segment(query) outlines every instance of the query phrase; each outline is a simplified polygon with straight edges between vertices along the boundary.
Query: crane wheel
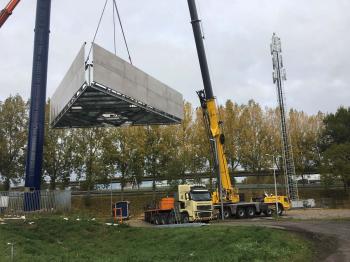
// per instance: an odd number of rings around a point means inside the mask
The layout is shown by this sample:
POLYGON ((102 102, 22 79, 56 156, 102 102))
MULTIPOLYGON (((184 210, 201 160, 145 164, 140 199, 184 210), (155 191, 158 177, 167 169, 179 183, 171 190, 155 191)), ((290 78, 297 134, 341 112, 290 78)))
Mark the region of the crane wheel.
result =
POLYGON ((224 219, 228 219, 230 218, 232 214, 231 215, 231 210, 228 208, 224 208, 223 212, 221 214, 221 210, 219 210, 219 212, 217 216, 217 217, 221 219, 223 214, 224 219))
POLYGON ((225 208, 223 212, 224 219, 229 219, 231 216, 231 212, 229 208, 225 208))
POLYGON ((268 217, 272 216, 273 212, 274 211, 270 208, 269 208, 265 211, 263 211, 264 215, 268 217))
POLYGON ((251 218, 255 217, 256 210, 255 207, 250 206, 252 207, 247 207, 246 212, 247 217, 251 218))
POLYGON ((243 208, 238 208, 236 215, 238 219, 239 217, 240 219, 245 217, 246 215, 246 210, 243 208))

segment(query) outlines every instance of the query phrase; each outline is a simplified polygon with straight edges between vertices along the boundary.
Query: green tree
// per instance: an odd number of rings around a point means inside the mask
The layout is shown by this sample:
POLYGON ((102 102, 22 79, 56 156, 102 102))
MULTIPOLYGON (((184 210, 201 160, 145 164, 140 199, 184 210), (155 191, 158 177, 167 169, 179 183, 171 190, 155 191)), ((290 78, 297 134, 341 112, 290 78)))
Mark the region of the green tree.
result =
POLYGON ((350 108, 340 107, 335 114, 331 113, 324 118, 324 128, 320 142, 320 148, 322 153, 321 162, 321 167, 323 180, 331 184, 335 180, 340 179, 343 183, 345 191, 347 190, 350 184, 350 171, 349 167, 350 153, 350 108))
POLYGON ((212 174, 213 161, 213 156, 211 151, 209 138, 208 131, 206 125, 204 121, 203 113, 201 108, 198 108, 195 112, 195 118, 191 128, 190 128, 191 138, 190 142, 192 145, 192 151, 190 155, 193 160, 192 165, 189 171, 198 174, 196 180, 200 180, 198 179, 202 178, 198 175, 208 173, 212 174))
POLYGON ((221 113, 224 122, 223 129, 225 137, 225 150, 228 164, 231 170, 233 171, 238 167, 241 162, 242 153, 241 150, 241 144, 242 140, 241 135, 243 127, 240 126, 240 119, 242 111, 240 106, 234 103, 230 100, 227 100, 226 104, 221 113))
POLYGON ((350 142, 350 107, 348 108, 340 107, 335 114, 332 113, 327 115, 324 119, 324 129, 320 145, 323 152, 325 150, 333 144, 339 144, 343 143, 350 142))
POLYGON ((125 186, 128 182, 138 187, 141 183, 144 172, 145 136, 145 131, 143 127, 136 127, 133 126, 129 127, 123 127, 116 129, 111 130, 111 139, 106 148, 107 155, 110 155, 111 159, 110 163, 114 166, 116 171, 119 171, 121 176, 120 180, 122 192, 122 199, 125 186))
POLYGON ((89 128, 87 129, 76 129, 72 130, 72 135, 75 142, 75 148, 72 148, 72 158, 73 168, 76 174, 78 179, 83 179, 82 189, 90 191, 94 188, 97 182, 108 184, 108 174, 104 166, 103 157, 103 139, 106 135, 108 129, 100 128, 89 128))
POLYGON ((27 139, 27 128, 28 112, 26 103, 21 96, 17 95, 8 97, 0 106, 0 146, 1 150, 0 159, 0 174, 4 180, 5 190, 8 190, 11 182, 17 182, 24 177, 25 159, 25 147, 27 139))
POLYGON ((134 145, 134 149, 133 147, 130 154, 130 159, 131 165, 130 170, 130 174, 132 181, 133 186, 137 186, 138 190, 144 176, 145 160, 145 151, 146 153, 145 145, 146 135, 145 128, 143 127, 132 127, 132 137, 133 139, 129 142, 134 145))
POLYGON ((322 126, 322 115, 320 114, 313 116, 309 116, 305 113, 303 111, 299 112, 292 109, 289 114, 289 128, 292 146, 296 172, 301 174, 302 178, 305 173, 312 172, 315 170, 317 162, 319 161, 318 149, 317 145, 320 138, 320 134, 322 126))
MULTIPOLYGON (((333 180, 338 178, 343 184, 345 192, 349 188, 350 184, 350 143, 343 143, 339 144, 333 144, 324 152, 323 157, 323 165, 321 170, 325 177, 325 179, 329 179, 329 174, 333 174, 332 175, 333 180)), ((329 182, 332 183, 332 181, 329 182)))
POLYGON ((152 182, 153 198, 155 200, 156 181, 157 182, 165 179, 165 175, 164 168, 165 164, 164 162, 167 158, 165 157, 166 147, 164 142, 164 138, 162 135, 162 131, 160 126, 150 126, 146 128, 145 154, 145 170, 146 176, 152 178, 152 182))
POLYGON ((184 178, 186 174, 192 169, 193 163, 193 126, 193 109, 190 103, 186 102, 184 104, 184 117, 180 125, 174 126, 165 127, 165 133, 169 132, 168 137, 173 133, 175 136, 173 139, 175 144, 171 145, 175 148, 175 150, 172 155, 172 160, 166 164, 168 164, 168 173, 173 179, 176 185, 179 178, 184 183, 184 178))
POLYGON ((76 147, 75 142, 72 135, 72 130, 66 129, 51 129, 49 125, 49 115, 50 101, 48 101, 46 107, 45 135, 44 143, 43 160, 43 175, 49 177, 50 181, 50 189, 56 189, 57 182, 61 182, 61 187, 63 188, 68 185, 70 181, 70 177, 73 170, 73 166, 72 159, 73 151, 76 147))
POLYGON ((268 165, 269 159, 267 159, 266 154, 270 145, 269 132, 268 127, 266 123, 265 117, 260 105, 251 100, 243 109, 242 115, 240 119, 240 124, 242 131, 241 147, 242 153, 242 159, 241 163, 243 167, 247 170, 254 172, 260 171, 264 169, 268 165))
POLYGON ((161 130, 161 136, 163 137, 164 151, 162 153, 161 160, 164 164, 163 169, 163 175, 168 181, 168 183, 176 185, 178 184, 178 179, 181 179, 185 174, 186 168, 183 156, 184 150, 183 144, 181 142, 181 138, 182 138, 180 134, 182 129, 180 125, 176 126, 176 125, 163 126, 161 130))

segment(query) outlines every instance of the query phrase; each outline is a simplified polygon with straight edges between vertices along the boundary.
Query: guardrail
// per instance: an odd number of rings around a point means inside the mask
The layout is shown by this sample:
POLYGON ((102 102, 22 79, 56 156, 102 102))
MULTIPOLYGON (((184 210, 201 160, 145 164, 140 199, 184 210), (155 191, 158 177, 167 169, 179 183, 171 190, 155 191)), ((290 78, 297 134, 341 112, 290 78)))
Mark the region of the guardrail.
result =
POLYGON ((26 192, 14 191, 0 192, 0 214, 11 215, 22 215, 26 213, 34 212, 45 212, 68 211, 71 209, 71 191, 63 190, 65 191, 38 191, 26 192))
MULTIPOLYGON (((169 194, 169 192, 175 191, 175 189, 171 190, 173 188, 170 186, 163 186, 161 187, 157 187, 155 191, 150 187, 148 187, 137 189, 125 189, 122 191, 119 189, 113 189, 112 195, 119 195, 123 194, 125 196, 149 195, 158 194, 169 194)), ((86 191, 72 190, 72 197, 89 196, 87 195, 94 196, 110 196, 112 192, 108 189, 99 189, 101 190, 86 191)), ((274 189, 274 184, 235 184, 236 187, 241 190, 265 190, 274 189)), ((307 184, 303 185, 298 183, 298 189, 324 189, 324 186, 321 184, 307 184)), ((328 188, 331 189, 343 189, 343 184, 335 184, 328 188)), ((285 185, 281 184, 277 184, 277 189, 285 189, 285 185)))

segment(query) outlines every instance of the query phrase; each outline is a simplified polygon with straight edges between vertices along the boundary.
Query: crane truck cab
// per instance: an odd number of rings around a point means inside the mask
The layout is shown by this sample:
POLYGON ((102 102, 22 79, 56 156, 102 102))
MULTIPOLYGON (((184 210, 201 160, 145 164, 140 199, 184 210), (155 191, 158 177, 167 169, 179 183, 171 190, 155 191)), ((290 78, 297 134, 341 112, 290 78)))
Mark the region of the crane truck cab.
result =
POLYGON ((179 185, 178 187, 177 198, 179 206, 179 210, 181 217, 183 223, 199 221, 208 221, 212 219, 213 215, 213 208, 211 195, 208 189, 203 186, 187 185, 179 185))
POLYGON ((278 213, 279 216, 283 215, 283 213, 291 208, 291 203, 288 197, 287 196, 279 195, 276 196, 272 194, 269 194, 265 192, 263 196, 252 198, 252 201, 259 202, 266 204, 268 208, 267 214, 270 215, 274 214, 276 211, 276 203, 277 201, 278 213))
POLYGON ((276 198, 276 196, 271 194, 272 195, 265 194, 263 201, 264 203, 268 204, 269 208, 274 211, 275 211, 276 207, 276 201, 278 204, 278 215, 282 215, 284 211, 286 211, 290 209, 291 207, 291 203, 288 198, 289 197, 283 196, 279 196, 278 194, 276 198))
POLYGON ((207 222, 213 219, 213 206, 210 192, 203 186, 185 185, 178 185, 177 191, 173 197, 164 197, 154 206, 150 206, 145 210, 144 215, 145 221, 151 223, 158 225, 163 224, 185 223, 192 222, 207 222))

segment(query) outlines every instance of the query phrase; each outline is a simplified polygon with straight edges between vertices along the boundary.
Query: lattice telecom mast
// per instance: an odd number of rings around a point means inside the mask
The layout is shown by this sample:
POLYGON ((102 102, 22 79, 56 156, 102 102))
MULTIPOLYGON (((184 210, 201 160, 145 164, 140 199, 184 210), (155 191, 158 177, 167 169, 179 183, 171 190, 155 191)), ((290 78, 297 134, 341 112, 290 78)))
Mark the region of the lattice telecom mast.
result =
POLYGON ((283 81, 286 81, 286 74, 285 70, 283 66, 281 51, 281 42, 279 37, 274 33, 272 37, 271 50, 272 59, 273 63, 273 83, 277 83, 276 84, 277 93, 279 106, 281 122, 281 138, 283 155, 284 173, 285 171, 287 192, 288 197, 292 200, 298 200, 298 193, 297 184, 295 178, 295 169, 292 150, 290 139, 287 128, 286 115, 286 109, 284 93, 283 88, 283 81))

